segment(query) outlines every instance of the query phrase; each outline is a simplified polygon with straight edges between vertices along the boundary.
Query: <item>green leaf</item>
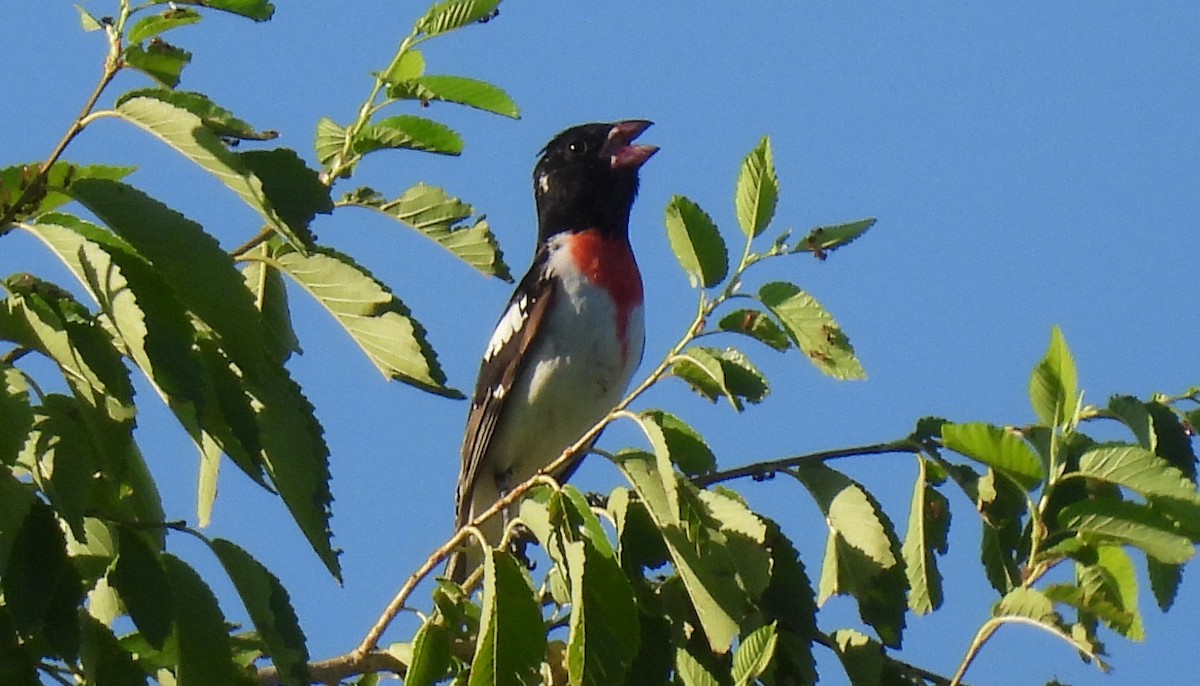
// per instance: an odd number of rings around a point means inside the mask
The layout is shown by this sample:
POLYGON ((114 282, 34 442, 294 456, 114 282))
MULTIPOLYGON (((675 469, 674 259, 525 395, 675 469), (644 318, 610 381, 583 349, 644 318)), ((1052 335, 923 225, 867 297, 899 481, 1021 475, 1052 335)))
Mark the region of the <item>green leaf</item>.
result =
MULTIPOLYGON (((57 364, 76 398, 95 410, 90 419, 102 424, 88 428, 96 433, 97 447, 103 450, 108 441, 118 444, 127 439, 134 415, 133 392, 126 369, 108 334, 101 329, 91 314, 66 291, 29 275, 23 275, 6 281, 5 286, 16 295, 0 305, 0 336, 43 354, 57 364)), ((110 459, 107 466, 116 466, 110 459)))
POLYGON ((329 249, 322 248, 305 255, 285 249, 275 256, 274 263, 307 291, 334 316, 385 377, 398 380, 429 392, 453 398, 463 397, 460 392, 445 385, 445 377, 433 349, 428 342, 424 328, 414 319, 406 306, 383 284, 347 256, 329 249))
POLYGON ((1035 589, 1026 587, 1017 587, 1007 594, 993 607, 993 617, 1012 616, 1025 618, 1053 627, 1057 627, 1060 619, 1054 609, 1052 601, 1041 592, 1035 589))
POLYGON ((796 286, 786 282, 772 282, 763 285, 759 292, 759 297, 763 303, 781 322, 793 341, 821 372, 838 379, 864 379, 866 375, 861 364, 855 356, 853 347, 834 319, 813 297, 796 286))
POLYGON ((949 501, 931 485, 928 476, 928 463, 924 458, 918 457, 918 476, 914 485, 907 531, 902 549, 910 590, 908 601, 909 608, 918 615, 923 615, 938 609, 942 603, 942 576, 938 568, 936 554, 946 554, 948 545, 947 537, 950 523, 949 501))
POLYGON ((820 586, 818 604, 837 594, 849 594, 857 599, 862 620, 874 628, 885 645, 899 647, 905 623, 907 581, 901 553, 901 546, 890 521, 877 502, 866 489, 845 475, 821 464, 809 464, 787 471, 808 489, 823 512, 830 531, 820 586))
POLYGON ((445 75, 434 75, 424 76, 418 75, 400 80, 391 81, 392 85, 388 91, 389 97, 400 99, 415 99, 426 103, 430 101, 442 101, 463 105, 515 119, 520 119, 520 114, 517 105, 505 91, 485 81, 462 77, 445 75))
POLYGON ((567 663, 569 683, 573 685, 603 686, 622 683, 638 649, 638 633, 628 630, 639 618, 632 587, 610 550, 607 554, 586 538, 567 545, 566 552, 571 590, 571 614, 567 644, 567 663))
POLYGON ((665 450, 671 462, 679 467, 687 476, 695 476, 711 472, 716 466, 716 458, 700 434, 692 427, 675 416, 660 410, 649 410, 638 415, 649 424, 644 423, 642 427, 653 432, 649 437, 656 451, 660 449, 665 450))
POLYGON ((671 367, 671 373, 685 381, 695 391, 712 402, 723 395, 735 410, 740 412, 744 409, 743 400, 755 404, 762 401, 769 392, 767 380, 745 355, 735 348, 692 347, 677 356, 675 364, 671 367))
POLYGON ((1182 424, 1180 419, 1171 408, 1159 402, 1148 402, 1145 407, 1150 413, 1156 438, 1155 453, 1164 459, 1194 482, 1197 478, 1197 458, 1192 443, 1196 423, 1200 421, 1200 417, 1193 416, 1192 427, 1189 429, 1182 424))
POLYGON ((0 169, 0 211, 8 211, 23 193, 29 192, 14 219, 19 220, 51 211, 71 201, 71 197, 60 190, 75 180, 81 178, 106 178, 118 180, 134 171, 134 167, 119 167, 100 165, 82 166, 61 161, 53 164, 46 174, 44 185, 31 189, 40 163, 14 165, 0 169))
POLYGON ((676 651, 675 669, 676 675, 684 686, 720 686, 721 684, 716 675, 705 665, 698 660, 684 647, 679 647, 676 651))
POLYGON ((104 29, 104 25, 82 6, 78 4, 74 5, 79 14, 80 24, 83 31, 90 32, 104 29))
POLYGON ((309 226, 316 214, 330 214, 334 207, 328 186, 322 183, 317 172, 309 168, 292 149, 280 148, 272 150, 259 150, 240 153, 239 157, 248 169, 261 180, 263 191, 278 215, 297 236, 303 237, 307 244, 315 240, 309 226))
POLYGON ((154 97, 135 97, 120 103, 114 109, 103 113, 121 118, 152 134, 216 177, 263 217, 269 226, 280 233, 300 250, 305 244, 278 215, 268 201, 260 180, 247 170, 239 157, 228 150, 217 135, 207 128, 203 119, 184 108, 154 97))
MULTIPOLYGON (((243 373, 229 383, 228 361, 220 356, 217 364, 207 371, 197 354, 195 329, 186 311, 160 273, 152 269, 130 245, 112 233, 67 215, 46 215, 28 228, 60 257, 103 308, 112 329, 120 336, 125 352, 138 364, 170 406, 199 448, 205 465, 216 466, 222 448, 253 479, 264 484, 260 458, 254 457, 260 449, 256 429, 249 433, 235 430, 239 417, 230 398, 243 398, 243 415, 250 414, 249 401, 242 389, 243 373), (232 385, 236 392, 224 393, 232 385)), ((147 521, 163 521, 157 492, 143 467, 127 472, 144 476, 133 493, 136 510, 147 517, 147 521)), ((135 452, 124 460, 142 460, 135 452)))
POLYGON ((501 251, 486 219, 480 216, 469 227, 459 223, 475 214, 472 206, 448 195, 444 190, 419 183, 394 200, 388 202, 378 193, 366 187, 348 195, 338 204, 361 207, 375 210, 418 231, 484 274, 511 282, 512 278, 501 251))
POLYGON ((381 75, 382 80, 390 84, 398 84, 424 75, 425 69, 425 61, 422 53, 418 49, 409 48, 400 54, 389 71, 381 75))
POLYGON ((236 683, 230 641, 226 630, 225 619, 211 590, 198 573, 181 560, 167 553, 163 553, 161 559, 177 606, 187 610, 176 613, 176 631, 178 654, 175 676, 178 686, 204 686, 236 683))
POLYGON ((236 117, 229 111, 217 105, 205 95, 201 93, 159 88, 134 90, 123 94, 115 101, 118 107, 127 101, 139 98, 148 98, 160 101, 187 111, 198 117, 206 128, 223 139, 238 140, 269 140, 279 137, 276 131, 258 131, 250 124, 236 117))
POLYGON ((1133 641, 1144 641, 1145 631, 1138 605, 1138 580, 1136 570, 1130 557, 1120 546, 1098 546, 1098 563, 1093 566, 1076 565, 1079 585, 1090 602, 1088 607, 1095 608, 1100 605, 1098 616, 1110 629, 1133 641), (1116 611, 1105 611, 1109 608, 1116 611))
POLYGON ((774 624, 767 624, 753 631, 741 641, 733 656, 732 676, 735 686, 747 686, 764 674, 773 660, 778 638, 774 624))
POLYGON ((832 637, 836 645, 836 650, 852 686, 879 686, 883 683, 884 649, 881 644, 862 633, 849 629, 834 631, 832 637))
POLYGON ((167 573, 154 550, 147 544, 143 533, 128 527, 122 527, 118 537, 119 553, 108 579, 113 588, 119 593, 130 617, 141 634, 152 647, 161 650, 172 631, 176 615, 191 611, 187 605, 178 605, 173 597, 167 573))
POLYGON ((1191 559, 1195 552, 1192 542, 1186 537, 1175 533, 1173 523, 1161 514, 1145 506, 1130 502, 1107 500, 1084 500, 1068 504, 1059 514, 1059 522, 1064 528, 1119 543, 1133 545, 1162 562, 1170 564, 1181 564, 1191 559))
POLYGON ((791 345, 788 335, 773 319, 760 311, 749 309, 740 309, 728 313, 719 320, 717 325, 719 330, 743 334, 755 339, 779 351, 786 351, 791 345))
POLYGON ((1148 556, 1146 560, 1149 583, 1157 604, 1162 611, 1166 612, 1172 607, 1183 578, 1183 566, 1164 563, 1148 556))
POLYGON ((1035 412, 1042 423, 1049 426, 1061 426, 1074 415, 1077 394, 1076 387, 1077 380, 1075 365, 1060 328, 1056 326, 1052 330, 1050 345, 1044 358, 1034 369, 1030 379, 1029 392, 1031 403, 1035 412))
POLYGON ((1153 451, 1157 442, 1151 415, 1145 403, 1132 396, 1122 396, 1118 395, 1110 398, 1108 409, 1109 413, 1128 427, 1137 439, 1142 448, 1153 451))
POLYGON ((81 657, 83 672, 87 684, 98 686, 129 686, 146 684, 147 674, 134 662, 134 656, 124 648, 106 625, 84 614, 82 618, 82 634, 81 657))
POLYGON ((946 423, 940 428, 944 446, 1001 472, 1013 479, 1028 491, 1036 488, 1043 478, 1042 462, 1030 446, 1014 431, 984 423, 964 423, 960 424, 946 423))
POLYGON ((287 686, 301 686, 311 682, 307 665, 309 655, 305 638, 287 592, 277 577, 242 548, 228 541, 218 538, 210 541, 209 545, 231 579, 273 664, 277 669, 280 681, 287 686))
POLYGON ((428 620, 421 625, 413 641, 412 658, 404 680, 405 686, 431 686, 444 677, 451 666, 452 658, 452 638, 446 628, 432 620, 428 620))
POLYGON ((415 24, 417 31, 431 37, 440 34, 448 32, 489 17, 495 12, 500 0, 443 0, 432 5, 422 17, 415 24))
POLYGON ((672 248, 693 287, 711 288, 724 280, 728 272, 728 253, 724 242, 714 222, 697 204, 684 196, 676 195, 669 202, 665 211, 665 223, 668 237, 672 248))
MULTIPOLYGON (((737 618, 749 610, 749 601, 743 588, 729 581, 741 572, 732 559, 733 552, 727 543, 732 533, 749 542, 754 538, 731 528, 729 532, 718 530, 722 523, 713 519, 705 503, 700 502, 694 486, 669 471, 658 471, 654 457, 645 453, 628 451, 619 454, 619 465, 641 500, 666 544, 673 565, 683 584, 712 651, 723 654, 728 652, 739 631, 737 618), (678 501, 689 500, 689 514, 682 520, 678 501), (690 526, 693 517, 697 526, 690 526), (674 495, 682 490, 686 495, 674 495)), ((761 545, 765 532, 756 543, 759 558, 746 563, 759 562, 765 568, 768 562, 761 545)), ((750 550, 739 547, 736 552, 749 556, 755 556, 750 550)), ((765 529, 760 521, 758 527, 765 529)))
POLYGON ((178 85, 183 68, 191 61, 192 53, 159 40, 154 40, 145 47, 137 44, 128 44, 123 53, 123 61, 129 66, 146 74, 159 83, 169 88, 173 88, 178 85))
POLYGON ((25 635, 41 634, 58 656, 69 662, 79 655, 80 633, 77 609, 85 594, 79 575, 67 556, 65 536, 51 508, 35 499, 13 541, 11 553, 0 581, 6 608, 15 629, 25 635))
POLYGON ((468 682, 469 686, 519 686, 535 682, 545 650, 545 632, 538 603, 522 572, 520 565, 509 553, 488 548, 485 553, 482 612, 478 640, 468 682))
POLYGON ((314 409, 298 386, 283 369, 276 374, 255 383, 249 390, 262 405, 256 409, 267 471, 296 522, 314 550, 335 579, 341 580, 339 551, 332 546, 330 525, 332 496, 330 492, 329 449, 323 438, 324 430, 314 414, 314 409))
POLYGON ((347 137, 347 130, 325 116, 318 120, 314 147, 319 163, 328 169, 330 162, 341 153, 347 137))
POLYGON ((436 121, 412 115, 399 115, 380 120, 374 124, 364 127, 354 139, 353 151, 361 155, 383 149, 407 149, 432 153, 456 156, 461 154, 464 144, 461 136, 448 127, 436 121))
POLYGON ((1165 460, 1146 449, 1134 446, 1118 445, 1102 445, 1087 451, 1079 459, 1078 473, 1084 476, 1125 487, 1144 496, 1169 500, 1174 511, 1181 514, 1181 519, 1192 520, 1200 517, 1200 498, 1195 485, 1182 473, 1165 460))
POLYGON ((94 439, 84 422, 80 405, 71 398, 56 394, 48 394, 36 414, 34 429, 25 447, 35 483, 67 524, 76 538, 85 541, 84 516, 94 505, 95 475, 100 468, 95 450, 94 439))
POLYGON ((756 237, 762 233, 773 218, 779 193, 779 183, 773 163, 769 137, 764 136, 758 145, 743 161, 737 181, 735 196, 735 206, 737 218, 742 231, 750 238, 756 237))
POLYGON ((82 179, 70 187, 70 193, 145 257, 166 280, 182 302, 220 337, 223 348, 249 378, 257 377, 266 360, 260 319, 250 294, 229 255, 199 225, 134 188, 117 182, 95 179, 82 179))
POLYGON ((0 470, 0 570, 6 570, 11 552, 22 525, 36 497, 33 485, 19 481, 13 476, 10 470, 0 470))
POLYGON ((185 8, 171 8, 160 14, 146 16, 137 21, 128 31, 125 41, 130 44, 137 44, 147 39, 179 27, 200 22, 201 16, 197 11, 185 8))
POLYGON ((798 252, 811 252, 820 259, 824 260, 827 254, 852 242, 867 232, 877 222, 874 217, 842 224, 814 228, 811 232, 798 242, 794 250, 798 252))
POLYGON ((264 329, 264 339, 270 358, 280 363, 286 362, 293 353, 302 353, 299 341, 293 328, 286 284, 280 271, 261 260, 270 256, 271 247, 265 243, 257 246, 246 255, 247 261, 242 271, 247 287, 253 295, 256 307, 261 313, 264 329))
POLYGON ((778 635, 774 672, 776 683, 814 684, 817 679, 814 657, 812 651, 813 641, 818 635, 816 620, 817 608, 813 590, 805 569, 793 544, 782 532, 777 522, 764 518, 767 527, 765 546, 771 552, 770 582, 759 599, 758 604, 767 620, 775 623, 778 635))
MULTIPOLYGON (((33 425, 34 413, 30 404, 29 387, 26 379, 20 371, 6 363, 0 363, 0 465, 9 465, 13 464, 33 425)), ((0 569, 3 569, 3 555, 0 555, 0 569)), ((0 527, 0 532, 4 531, 4 527, 0 527)))
POLYGON ((249 18, 257 22, 269 21, 273 15, 275 8, 273 4, 266 0, 154 0, 154 4, 194 5, 226 12, 249 18))

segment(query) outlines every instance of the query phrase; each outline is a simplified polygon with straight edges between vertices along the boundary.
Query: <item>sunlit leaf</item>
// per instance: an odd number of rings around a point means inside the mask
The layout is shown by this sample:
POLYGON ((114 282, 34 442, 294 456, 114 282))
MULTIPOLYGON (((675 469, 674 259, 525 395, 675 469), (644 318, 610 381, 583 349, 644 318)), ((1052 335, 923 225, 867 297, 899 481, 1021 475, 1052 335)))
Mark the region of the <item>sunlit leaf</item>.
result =
POLYGON ((723 239, 712 219, 694 202, 677 194, 669 202, 665 211, 665 224, 671 247, 693 286, 711 288, 725 279, 728 271, 728 253, 723 239))
POLYGON ((265 343, 271 358, 282 363, 289 359, 293 353, 302 353, 299 341, 292 326, 292 320, 285 282, 280 271, 260 260, 270 255, 271 247, 267 244, 260 244, 247 255, 248 259, 242 271, 247 287, 251 292, 263 319, 265 343))
POLYGON ((545 652, 545 631, 538 605, 517 561, 507 552, 486 549, 485 554, 482 610, 479 635, 468 681, 469 686, 516 686, 533 683, 545 652))
POLYGON ((410 48, 401 53, 389 71, 381 75, 382 80, 390 84, 396 84, 423 76, 425 71, 425 61, 423 55, 419 50, 410 48))
POLYGON ((824 514, 830 531, 820 586, 818 602, 822 603, 834 594, 849 594, 857 599, 862 620, 874 628, 885 645, 899 647, 905 623, 907 583, 899 540, 890 521, 878 503, 865 488, 845 475, 819 463, 805 465, 787 471, 807 488, 824 514))
POLYGON ((636 621, 638 614, 631 585, 610 550, 607 555, 589 539, 582 539, 566 545, 566 556, 571 592, 571 614, 567 644, 567 669, 571 685, 603 686, 622 682, 637 651, 638 634, 629 630, 636 621))
POLYGON ((242 278, 229 255, 199 225, 136 189, 118 182, 96 179, 83 179, 70 186, 70 193, 143 255, 168 282, 174 292, 191 312, 203 320, 221 339, 223 348, 251 379, 258 374, 266 359, 260 318, 242 278))
POLYGON ((650 437, 655 450, 664 449, 670 457, 670 461, 676 465, 687 475, 694 476, 709 472, 716 468, 716 458, 700 434, 692 427, 675 416, 660 410, 650 410, 639 416, 648 421, 656 432, 650 437))
POLYGON ((131 44, 137 44, 149 38, 179 27, 200 22, 201 16, 197 11, 185 8, 171 8, 159 14, 145 16, 137 21, 128 31, 126 35, 126 41, 131 44))
POLYGON ((763 285, 759 292, 759 298, 779 319, 794 342, 818 369, 829 376, 839 379, 862 379, 867 376, 848 339, 831 315, 810 295, 793 284, 785 282, 772 282, 763 285))
POLYGON ((1200 518, 1200 494, 1197 494, 1196 487, 1184 474, 1150 451, 1136 446, 1116 444, 1099 446, 1087 451, 1080 457, 1078 471, 1085 476, 1125 487, 1147 497, 1155 497, 1169 500, 1182 519, 1193 520, 1200 518))
POLYGON ((148 98, 161 101, 190 112, 199 118, 207 129, 224 139, 241 140, 269 140, 277 137, 278 133, 274 131, 259 131, 250 124, 236 117, 229 111, 217 105, 205 95, 200 93, 161 88, 135 90, 124 93, 115 101, 118 107, 127 101, 139 98, 148 98))
POLYGON ((470 225, 460 223, 471 217, 475 212, 472 206, 448 195, 443 189, 419 183, 403 193, 399 198, 389 201, 373 190, 364 188, 348 195, 338 204, 362 207, 378 211, 418 231, 481 272, 511 282, 512 278, 501 251, 486 219, 480 216, 470 225))
POLYGON ((491 16, 501 0, 443 0, 432 5, 427 11, 425 15, 416 22, 416 27, 418 31, 428 36, 432 36, 451 31, 491 16))
POLYGON ((834 631, 832 637, 837 647, 837 653, 849 679, 851 686, 877 686, 883 683, 884 648, 880 643, 857 631, 849 629, 834 631))
POLYGON ((347 130, 326 117, 318 119, 315 142, 315 151, 319 162, 326 167, 342 152, 347 138, 347 130))
POLYGON ((275 9, 274 5, 266 0, 153 0, 154 4, 193 5, 222 11, 242 16, 261 22, 271 19, 275 9))
POLYGON ((915 482, 906 534, 902 550, 910 588, 908 601, 910 609, 919 616, 940 608, 942 601, 942 576, 937 565, 937 555, 945 554, 948 546, 947 538, 950 521, 949 501, 931 485, 927 475, 927 460, 918 456, 918 476, 915 482))
POLYGON ((79 15, 80 25, 83 31, 90 32, 101 30, 104 28, 102 23, 86 9, 78 4, 74 4, 79 15))
POLYGON ((724 396, 736 411, 744 410, 744 401, 756 404, 762 401, 769 392, 769 387, 765 377, 744 354, 735 348, 722 349, 696 346, 689 348, 679 355, 670 372, 685 381, 694 391, 712 401, 724 396))
POLYGON ((445 125, 429 119, 412 115, 399 115, 380 120, 374 124, 364 127, 354 138, 353 151, 359 154, 363 154, 382 149, 406 149, 455 156, 461 154, 464 144, 461 136, 445 125))
POLYGON ((774 624, 767 624, 753 631, 741 641, 733 657, 732 674, 735 686, 747 686, 764 674, 774 657, 778 637, 774 624))
POLYGON ((182 70, 191 61, 192 53, 159 40, 153 40, 146 47, 136 44, 127 45, 123 53, 123 60, 129 66, 146 74, 156 81, 169 88, 173 88, 179 83, 182 70))
POLYGON ((305 242, 293 233, 271 206, 263 190, 261 181, 250 172, 236 155, 229 151, 217 135, 205 126, 204 120, 186 109, 153 97, 136 97, 121 103, 112 110, 102 113, 119 117, 149 132, 216 177, 263 217, 268 224, 287 238, 297 249, 304 249, 305 242))
POLYGON ((503 90, 487 82, 464 77, 444 75, 420 75, 400 80, 392 81, 393 85, 388 89, 389 97, 400 99, 415 99, 423 102, 442 101, 463 105, 515 119, 520 117, 519 108, 509 95, 503 90))
POLYGON ((983 423, 946 423, 941 428, 943 445, 948 448, 996 469, 1014 479, 1025 489, 1035 488, 1043 479, 1042 462, 1030 446, 1014 431, 983 423))
POLYGON ((785 351, 792 345, 787 333, 771 317, 760 311, 748 309, 740 309, 728 313, 719 320, 717 326, 721 330, 743 334, 755 339, 779 351, 785 351))
POLYGON ((345 255, 323 248, 304 255, 286 249, 276 256, 274 262, 325 307, 346 330, 368 357, 385 376, 446 397, 462 397, 460 392, 445 386, 445 375, 437 360, 436 354, 426 339, 424 328, 413 318, 405 305, 383 284, 345 255))
POLYGON ((1029 393, 1032 406, 1042 423, 1049 426, 1060 426, 1073 415, 1076 402, 1076 370, 1074 362, 1060 328, 1055 326, 1052 330, 1050 343, 1046 355, 1035 368, 1031 376, 1029 387, 1029 393))
POLYGON ((769 224, 774 215, 779 191, 779 183, 773 163, 769 137, 764 137, 756 147, 743 161, 737 182, 735 196, 735 206, 738 222, 744 233, 749 237, 755 237, 762 233, 769 224))
POLYGON ((71 201, 71 197, 62 190, 75 180, 82 178, 104 178, 112 180, 120 180, 134 171, 135 167, 121 167, 102 165, 79 165, 60 161, 52 165, 46 174, 44 187, 29 188, 38 164, 14 165, 0 169, 0 211, 6 211, 25 191, 31 191, 16 218, 21 219, 49 212, 71 201))
POLYGON ((1059 522, 1065 528, 1120 543, 1134 545, 1164 563, 1181 564, 1188 561, 1194 554, 1194 546, 1188 538, 1175 532, 1173 523, 1164 516, 1144 506, 1130 502, 1107 500, 1083 500, 1068 505, 1059 513, 1059 522))
POLYGON ((709 667, 698 660, 684 647, 676 649, 675 672, 683 686, 720 686, 721 682, 709 667))
POLYGON ((433 621, 426 621, 416 633, 412 646, 412 657, 404 680, 405 686, 431 686, 444 677, 451 664, 452 657, 452 646, 450 634, 445 627, 433 621))

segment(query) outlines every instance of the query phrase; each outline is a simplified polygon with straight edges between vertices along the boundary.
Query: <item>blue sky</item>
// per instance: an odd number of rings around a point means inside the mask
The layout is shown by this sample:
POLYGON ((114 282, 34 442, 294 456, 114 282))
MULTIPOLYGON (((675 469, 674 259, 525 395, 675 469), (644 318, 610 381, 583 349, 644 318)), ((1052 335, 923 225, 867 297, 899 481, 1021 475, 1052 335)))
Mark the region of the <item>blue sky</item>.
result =
MULTIPOLYGON (((642 139, 663 149, 644 169, 631 232, 647 286, 647 371, 677 338, 693 312, 694 297, 667 244, 661 211, 673 194, 697 200, 733 240, 732 190, 739 162, 764 133, 771 136, 782 188, 775 229, 879 217, 871 234, 822 263, 799 257, 765 268, 758 278, 794 280, 837 316, 869 373, 867 382, 841 383, 824 378, 797 356, 747 348, 772 379, 772 397, 738 417, 668 381, 637 405, 668 409, 702 428, 724 466, 904 436, 921 415, 1016 424, 1034 419, 1026 398, 1028 375, 1058 323, 1075 355, 1087 401, 1102 404, 1113 393, 1175 392, 1200 381, 1194 343, 1200 320, 1196 240, 1200 190, 1200 5, 1181 3, 623 3, 505 3, 497 20, 426 45, 427 71, 479 77, 505 88, 523 109, 518 122, 442 104, 424 112, 462 131, 468 147, 457 160, 407 153, 377 154, 341 192, 365 183, 393 196, 419 180, 444 187, 487 213, 515 273, 525 270, 534 235, 530 174, 537 150, 558 130, 585 121, 648 117, 657 123, 642 139)), ((340 588, 325 574, 279 503, 227 468, 211 532, 242 544, 284 579, 306 629, 314 658, 351 649, 411 569, 450 533, 458 447, 467 406, 385 382, 320 309, 297 293, 293 300, 304 353, 292 366, 323 420, 333 453, 334 526, 347 580, 340 588)), ((423 3, 285 2, 267 25, 215 15, 170 37, 196 54, 179 87, 203 92, 314 162, 310 144, 318 117, 349 121, 423 3)), ((314 225, 323 242, 354 255, 399 294, 428 329, 453 385, 469 390, 483 346, 511 287, 480 275, 385 218, 345 210, 314 225)), ((81 34, 70 2, 38 2, 0 8, 5 34, 0 165, 44 159, 93 86, 104 50, 98 34, 81 34)), ((1116 671, 1105 679, 1065 647, 1027 629, 1004 628, 975 663, 970 683, 1187 683, 1200 590, 1187 578, 1174 611, 1163 617, 1143 593, 1148 642, 1142 646, 1105 635, 1116 671)), ((230 248, 258 229, 254 215, 213 179, 118 121, 101 121, 68 151, 70 161, 139 165, 131 182, 197 220, 230 248)), ((950 674, 995 598, 979 574, 976 519, 967 500, 954 495, 951 552, 942 564, 949 599, 940 613, 910 620, 902 658, 950 674)), ((195 453, 143 383, 139 438, 165 493, 170 516, 194 519, 195 453)), ((754 506, 782 521, 815 576, 826 536, 818 511, 796 485, 778 481, 742 486, 754 506)), ((895 456, 838 463, 875 492, 902 528, 914 470, 911 458, 895 456)), ((12 234, 0 252, 0 273, 31 271, 67 283, 65 272, 33 242, 12 234)), ((605 492, 620 481, 615 469, 594 459, 579 474, 580 485, 605 492)), ((820 617, 825 631, 856 624, 851 604, 837 599, 820 617)), ((177 536, 170 544, 219 581, 205 553, 177 536)), ((838 667, 821 652, 822 684, 845 683, 838 667)), ((638 439, 620 426, 603 439, 614 450, 638 439)), ((228 584, 216 583, 231 617, 241 614, 228 584)), ((100 103, 144 82, 129 74, 100 103)), ((83 2, 96 15, 113 14, 109 0, 83 2)), ((406 622, 388 637, 406 641, 413 623, 406 622)))

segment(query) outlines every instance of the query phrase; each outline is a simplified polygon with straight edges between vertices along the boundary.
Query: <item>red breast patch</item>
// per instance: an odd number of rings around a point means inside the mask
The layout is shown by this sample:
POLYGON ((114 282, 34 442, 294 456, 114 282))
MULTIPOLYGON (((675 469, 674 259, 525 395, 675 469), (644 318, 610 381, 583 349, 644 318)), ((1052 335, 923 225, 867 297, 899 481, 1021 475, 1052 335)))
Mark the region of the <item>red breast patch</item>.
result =
POLYGON ((617 307, 617 325, 619 338, 624 341, 630 310, 643 302, 643 289, 639 271, 630 246, 626 240, 607 238, 595 229, 576 233, 570 240, 569 247, 572 260, 578 269, 592 282, 606 289, 617 307))

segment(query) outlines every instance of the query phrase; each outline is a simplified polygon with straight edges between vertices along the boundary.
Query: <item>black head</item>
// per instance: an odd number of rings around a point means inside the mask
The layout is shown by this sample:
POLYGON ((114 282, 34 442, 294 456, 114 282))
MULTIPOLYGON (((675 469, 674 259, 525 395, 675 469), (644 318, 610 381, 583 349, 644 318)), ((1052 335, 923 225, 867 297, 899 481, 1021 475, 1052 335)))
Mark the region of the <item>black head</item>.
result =
POLYGON ((534 189, 539 221, 539 240, 544 241, 554 234, 564 231, 594 229, 623 236, 627 231, 630 211, 638 186, 638 169, 659 149, 655 146, 637 145, 631 143, 653 123, 642 119, 611 123, 585 124, 565 130, 548 143, 534 169, 534 189))

